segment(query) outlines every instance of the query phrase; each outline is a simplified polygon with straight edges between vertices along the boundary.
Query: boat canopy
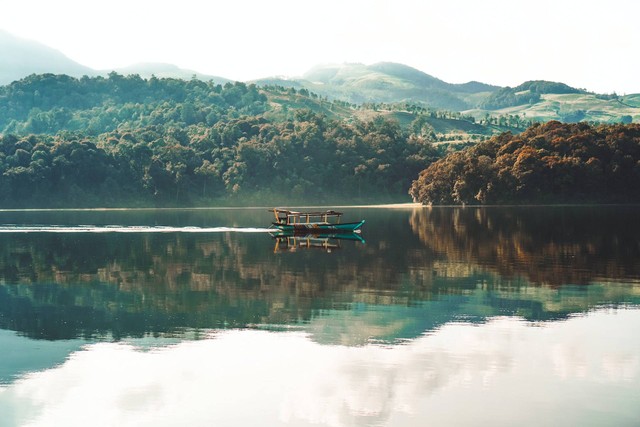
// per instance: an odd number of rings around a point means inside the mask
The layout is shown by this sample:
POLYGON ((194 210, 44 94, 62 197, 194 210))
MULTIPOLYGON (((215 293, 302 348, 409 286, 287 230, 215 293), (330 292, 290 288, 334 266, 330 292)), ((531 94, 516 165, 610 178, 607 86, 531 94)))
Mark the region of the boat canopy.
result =
POLYGON ((276 223, 281 224, 299 224, 322 223, 328 223, 330 218, 335 220, 336 224, 340 222, 340 217, 344 214, 332 210, 312 212, 300 212, 279 208, 275 208, 272 210, 275 216, 276 223))

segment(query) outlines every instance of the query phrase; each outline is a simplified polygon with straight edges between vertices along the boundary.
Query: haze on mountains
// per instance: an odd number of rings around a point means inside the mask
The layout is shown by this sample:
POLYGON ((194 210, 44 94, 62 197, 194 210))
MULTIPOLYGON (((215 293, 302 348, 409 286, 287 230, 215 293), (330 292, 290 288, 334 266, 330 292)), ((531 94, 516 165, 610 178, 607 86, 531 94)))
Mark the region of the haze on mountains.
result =
MULTIPOLYGON (((520 191, 520 178, 532 175, 541 183, 545 170, 571 166, 544 156, 526 164, 516 158, 514 180, 504 183, 500 165, 480 169, 498 173, 500 180, 489 173, 457 178, 453 190, 434 188, 422 178, 450 176, 448 164, 465 164, 462 170, 475 172, 474 151, 466 150, 455 158, 455 152, 469 146, 486 147, 480 141, 500 146, 508 137, 490 137, 505 132, 517 135, 536 122, 595 122, 610 127, 576 128, 576 137, 584 137, 614 156, 562 152, 578 163, 589 160, 591 176, 611 176, 611 182, 636 183, 638 154, 635 149, 637 125, 619 126, 640 120, 640 95, 596 94, 558 82, 528 81, 514 88, 493 86, 478 82, 452 84, 405 65, 393 63, 327 65, 314 67, 299 79, 266 79, 245 83, 205 75, 166 64, 142 64, 117 73, 88 69, 50 48, 3 33, 0 54, 13 57, 1 65, 4 75, 31 74, 0 87, 0 192, 7 207, 78 206, 136 206, 199 205, 266 202, 276 197, 306 201, 357 199, 370 202, 405 201, 413 179, 421 182, 411 196, 424 203, 486 203, 491 200, 519 202, 524 193, 526 201, 555 200, 557 195, 580 194, 579 201, 609 201, 616 192, 608 186, 577 194, 574 185, 563 185, 560 192, 544 184, 534 195, 520 191), (597 135, 615 135, 630 131, 630 144, 618 147, 597 135)), ((614 201, 631 202, 638 200, 634 192, 623 190, 614 201)), ((578 179, 584 169, 570 169, 578 179)), ((552 149, 535 142, 537 149, 552 149)))
MULTIPOLYGON (((301 77, 267 77, 249 82, 260 86, 271 85, 306 89, 321 96, 356 104, 369 103, 413 103, 435 109, 465 112, 478 119, 484 118, 486 114, 499 115, 518 115, 528 119, 541 121, 554 120, 573 122, 584 120, 603 122, 635 121, 640 120, 640 94, 621 96, 614 94, 603 95, 591 93, 584 89, 573 88, 563 83, 539 81, 528 81, 514 88, 497 86, 481 82, 473 81, 462 84, 452 84, 406 65, 388 62, 381 62, 369 65, 354 63, 319 65, 309 70, 301 77)), ((5 31, 0 30, 0 56, 4 58, 0 66, 0 85, 5 85, 34 73, 66 74, 75 77, 105 75, 112 71, 125 75, 136 74, 143 78, 155 76, 159 78, 168 77, 188 80, 192 78, 223 84, 232 80, 225 77, 209 75, 163 63, 139 63, 114 70, 95 70, 73 61, 58 51, 41 43, 16 37, 5 31)))
POLYGON ((5 85, 25 77, 31 74, 42 74, 46 73, 59 74, 64 74, 74 77, 105 75, 112 71, 125 75, 137 74, 144 78, 149 78, 153 75, 159 78, 165 77, 178 78, 187 80, 195 77, 204 81, 212 80, 217 83, 223 84, 231 80, 226 78, 204 74, 193 70, 183 69, 172 64, 160 63, 139 63, 112 70, 96 70, 72 60, 59 51, 39 42, 20 38, 0 29, 0 56, 2 60, 0 64, 0 85, 5 85))
POLYGON ((95 70, 80 64, 70 59, 60 52, 41 43, 17 37, 5 31, 0 29, 0 56, 2 60, 0 64, 0 85, 5 85, 25 77, 31 74, 47 73, 62 74, 78 77, 85 75, 92 76, 97 74, 95 70))

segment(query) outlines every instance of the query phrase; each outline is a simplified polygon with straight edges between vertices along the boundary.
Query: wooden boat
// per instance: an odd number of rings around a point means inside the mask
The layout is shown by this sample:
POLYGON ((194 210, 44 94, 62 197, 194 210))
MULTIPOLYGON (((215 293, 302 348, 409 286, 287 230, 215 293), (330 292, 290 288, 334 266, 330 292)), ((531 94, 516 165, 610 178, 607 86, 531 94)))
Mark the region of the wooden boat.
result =
POLYGON ((350 233, 359 232, 365 221, 344 223, 339 222, 343 213, 331 210, 319 212, 298 212, 274 207, 273 211, 276 221, 272 223, 271 227, 286 232, 293 232, 299 234, 305 234, 350 233))

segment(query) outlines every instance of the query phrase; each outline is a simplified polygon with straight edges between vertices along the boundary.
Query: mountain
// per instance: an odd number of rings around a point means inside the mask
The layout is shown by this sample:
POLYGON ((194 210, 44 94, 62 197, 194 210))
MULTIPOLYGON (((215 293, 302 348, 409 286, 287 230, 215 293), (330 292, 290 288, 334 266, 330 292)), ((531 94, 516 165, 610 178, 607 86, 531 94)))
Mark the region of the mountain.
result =
MULTIPOLYGON (((396 104, 409 103, 432 109, 460 112, 473 117, 478 121, 487 121, 486 116, 519 116, 518 120, 546 121, 551 120, 570 121, 623 122, 640 121, 640 109, 637 100, 640 95, 600 95, 573 88, 563 83, 537 80, 529 81, 515 87, 502 87, 475 81, 459 84, 450 83, 403 64, 388 62, 382 62, 370 65, 351 63, 316 66, 298 78, 272 77, 251 81, 259 86, 279 86, 298 90, 303 89, 327 98, 353 104, 396 104)), ((20 38, 0 30, 0 85, 5 85, 33 74, 65 74, 73 77, 107 75, 111 70, 94 70, 70 59, 60 52, 37 42, 20 38)), ((155 76, 159 78, 167 77, 190 80, 194 77, 200 80, 223 84, 232 81, 227 78, 205 74, 164 63, 142 63, 113 70, 122 75, 137 74, 144 78, 155 76)))
POLYGON ((149 78, 153 75, 159 78, 177 78, 185 80, 189 80, 195 76, 199 80, 207 81, 211 80, 219 84, 224 84, 233 80, 222 77, 204 74, 192 70, 180 68, 176 65, 163 63, 141 63, 113 70, 96 70, 78 63, 72 60, 59 51, 38 42, 17 37, 3 30, 0 30, 0 76, 0 85, 5 85, 23 78, 31 74, 64 74, 74 77, 105 75, 112 71, 125 75, 137 74, 144 78, 149 78))
POLYGON ((453 84, 452 86, 456 87, 458 91, 466 93, 476 94, 477 93, 485 93, 497 91, 501 87, 497 86, 488 84, 476 81, 471 81, 466 83, 460 84, 453 84))
MULTIPOLYGON (((158 78, 176 78, 186 80, 194 78, 204 81, 213 81, 218 84, 224 84, 233 80, 222 77, 204 74, 198 72, 193 70, 184 69, 172 64, 162 63, 139 63, 133 65, 113 70, 118 73, 124 75, 138 74, 141 78, 150 78, 154 76, 158 78)), ((107 74, 107 72, 103 70, 103 74, 107 74)))
POLYGON ((298 78, 272 78, 253 81, 259 85, 274 85, 299 89, 303 88, 319 95, 356 104, 369 103, 384 103, 397 104, 405 102, 413 103, 430 108, 461 112, 474 118, 478 121, 487 121, 486 116, 519 116, 522 121, 542 121, 557 120, 566 122, 589 121, 607 123, 640 121, 640 93, 626 96, 596 94, 572 87, 564 83, 540 80, 527 81, 515 87, 502 87, 474 81, 461 84, 452 84, 405 65, 394 63, 384 62, 371 65, 355 64, 326 65, 316 66, 298 78))
POLYGON ((480 108, 491 110, 499 109, 526 104, 533 104, 539 102, 542 94, 586 94, 586 90, 577 89, 562 83, 539 80, 535 81, 528 81, 514 88, 509 87, 501 88, 493 93, 485 100, 480 104, 480 108))
MULTIPOLYGON (((484 99, 500 87, 474 82, 459 84, 451 84, 409 66, 390 62, 382 62, 370 65, 355 63, 320 65, 313 68, 298 79, 279 80, 280 84, 287 87, 303 87, 320 95, 353 103, 386 103, 407 102, 422 103, 431 107, 459 111, 468 109, 477 105, 476 99, 484 99)), ((254 82, 258 84, 268 84, 275 79, 262 79, 254 82)))
POLYGON ((513 88, 509 87, 501 88, 479 103, 477 109, 464 112, 478 119, 487 115, 518 116, 535 121, 544 122, 552 120, 556 120, 568 123, 583 121, 605 123, 628 123, 640 120, 640 105, 637 101, 640 95, 636 94, 621 96, 614 94, 605 95, 592 93, 582 89, 574 88, 563 83, 539 80, 525 82, 513 88))
POLYGON ((96 71, 72 60, 60 52, 41 43, 17 37, 5 31, 0 30, 0 66, 0 84, 4 85, 34 73, 39 74, 44 73, 65 74, 76 77, 97 75, 96 71))

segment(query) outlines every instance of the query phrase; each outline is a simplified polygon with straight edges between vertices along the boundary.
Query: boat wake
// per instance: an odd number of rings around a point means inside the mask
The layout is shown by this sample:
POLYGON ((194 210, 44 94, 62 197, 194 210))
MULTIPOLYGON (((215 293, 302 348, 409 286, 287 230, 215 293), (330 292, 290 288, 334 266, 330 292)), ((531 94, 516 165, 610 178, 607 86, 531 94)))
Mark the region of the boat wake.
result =
POLYGON ((6 224, 0 226, 0 233, 223 233, 227 232, 248 233, 266 233, 274 230, 264 228, 238 227, 201 227, 187 226, 183 227, 167 226, 134 226, 112 225, 26 225, 6 224))

